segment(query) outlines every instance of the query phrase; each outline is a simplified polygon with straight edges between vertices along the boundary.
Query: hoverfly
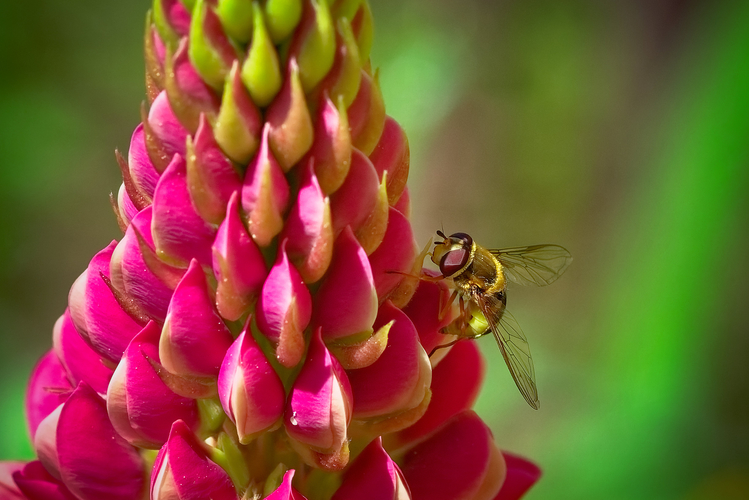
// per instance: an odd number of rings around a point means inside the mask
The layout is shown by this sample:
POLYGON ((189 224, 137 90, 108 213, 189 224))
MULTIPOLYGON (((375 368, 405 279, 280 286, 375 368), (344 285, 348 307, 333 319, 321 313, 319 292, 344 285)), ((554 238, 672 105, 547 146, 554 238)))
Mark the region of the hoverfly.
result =
POLYGON ((568 250, 556 245, 539 245, 491 250, 476 244, 467 233, 454 233, 448 237, 441 231, 436 232, 444 241, 436 242, 430 258, 438 267, 441 273, 435 280, 445 279, 455 288, 448 302, 444 305, 443 314, 458 297, 460 313, 457 318, 442 329, 442 333, 457 336, 455 341, 437 348, 447 347, 463 339, 475 339, 491 332, 494 336, 511 374, 518 388, 531 407, 538 410, 539 406, 534 367, 527 340, 515 319, 505 311, 507 278, 519 284, 543 286, 553 283, 568 267, 572 259, 568 250))

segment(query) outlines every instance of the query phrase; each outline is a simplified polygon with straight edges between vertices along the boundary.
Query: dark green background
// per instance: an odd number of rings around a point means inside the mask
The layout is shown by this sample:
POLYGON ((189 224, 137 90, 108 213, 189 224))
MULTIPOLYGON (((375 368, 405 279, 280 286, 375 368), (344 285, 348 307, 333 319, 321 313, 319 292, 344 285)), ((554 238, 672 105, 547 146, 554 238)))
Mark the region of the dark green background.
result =
MULTIPOLYGON (((528 499, 749 499, 749 364, 747 229, 749 164, 749 2, 548 0, 500 1, 371 0, 377 25, 373 61, 379 67, 388 112, 402 123, 412 142, 412 220, 421 245, 438 229, 469 232, 483 245, 494 247, 550 242, 567 246, 576 259, 564 278, 548 289, 511 289, 510 307, 532 343, 542 407, 537 413, 529 409, 517 392, 491 339, 481 339, 489 367, 484 392, 476 408, 491 426, 500 446, 535 458, 546 474, 528 499)), ((22 414, 25 381, 36 359, 51 345, 51 326, 64 309, 69 287, 95 252, 120 235, 106 197, 119 183, 113 148, 126 150, 143 95, 141 41, 147 2, 39 1, 33 3, 0 1, 0 418, 0 458, 29 458, 31 454, 22 414)))

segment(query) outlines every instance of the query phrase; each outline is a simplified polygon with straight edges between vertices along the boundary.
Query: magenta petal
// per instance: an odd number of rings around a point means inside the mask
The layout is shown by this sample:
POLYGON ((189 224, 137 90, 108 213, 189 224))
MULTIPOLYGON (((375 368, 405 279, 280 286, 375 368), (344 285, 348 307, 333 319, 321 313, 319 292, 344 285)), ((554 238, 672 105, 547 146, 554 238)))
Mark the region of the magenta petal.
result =
POLYGON ((369 257, 376 290, 380 301, 384 301, 397 287, 404 278, 403 274, 397 273, 410 273, 419 250, 414 238, 410 222, 403 214, 391 207, 388 216, 388 226, 382 242, 369 257))
POLYGON ((14 480, 14 476, 19 475, 26 464, 22 462, 9 462, 5 461, 0 463, 0 498, 4 500, 28 500, 28 496, 21 492, 14 480))
POLYGON ((40 423, 60 405, 66 401, 73 390, 64 367, 53 350, 50 350, 39 360, 30 377, 26 393, 26 406, 27 420, 32 440, 40 423))
POLYGON ((82 381, 62 408, 57 426, 57 448, 61 477, 66 486, 81 500, 99 500, 103 498, 115 500, 129 500, 139 497, 143 490, 145 478, 144 463, 138 451, 127 443, 114 429, 108 418, 105 401, 82 381))
POLYGON ((454 417, 428 439, 412 448, 407 452, 403 460, 402 469, 411 490, 413 500, 453 500, 459 498, 493 498, 500 489, 506 474, 506 466, 501 453, 494 443, 491 432, 484 422, 472 411, 467 410, 454 417))
POLYGON ((116 244, 114 240, 92 259, 87 269, 76 281, 70 291, 69 302, 71 316, 77 330, 98 354, 113 362, 117 362, 133 336, 141 329, 140 325, 129 315, 122 308, 102 276, 110 277, 110 261, 116 244))
POLYGON ((194 257, 204 266, 211 266, 211 248, 216 232, 215 227, 204 221, 196 211, 188 194, 186 164, 182 156, 175 155, 158 182, 154 195, 152 221, 152 233, 158 256, 166 262, 185 265, 194 257))
POLYGON ((159 321, 164 320, 174 288, 184 272, 184 269, 178 269, 161 262, 156 256, 151 235, 152 207, 147 207, 134 218, 114 252, 110 266, 113 285, 131 297, 147 315, 159 321))
POLYGON ((199 421, 197 404, 195 400, 176 395, 161 379, 154 364, 159 364, 158 347, 160 328, 153 322, 149 322, 139 334, 131 341, 114 373, 107 392, 107 408, 110 419, 117 432, 132 444, 139 447, 158 449, 166 442, 173 422, 181 419, 192 428, 197 428, 199 421))
POLYGON ((143 125, 139 124, 135 129, 132 135, 128 155, 128 163, 131 177, 138 190, 152 199, 159 178, 159 174, 156 170, 148 155, 145 144, 143 125))
POLYGON ((355 232, 365 222, 374 209, 377 202, 380 182, 376 171, 370 160, 358 150, 354 149, 352 153, 350 169, 343 184, 331 197, 331 210, 334 229, 337 235, 345 226, 350 226, 355 232))
POLYGON ((237 500, 237 494, 229 477, 223 469, 209 459, 207 451, 184 422, 177 420, 173 425, 167 442, 161 449, 156 460, 151 477, 150 491, 152 500, 202 500, 206 499, 217 500, 237 500))
POLYGON ((13 473, 13 479, 19 490, 22 495, 18 496, 5 496, 4 488, 0 479, 0 497, 4 500, 26 499, 27 500, 76 500, 76 497, 69 491, 65 485, 48 473, 40 461, 34 461, 28 463, 20 470, 13 473))
POLYGON ((174 374, 191 377, 210 377, 217 376, 225 354, 233 341, 233 337, 215 309, 215 305, 209 291, 204 272, 196 260, 193 260, 184 276, 175 289, 168 311, 159 346, 159 352, 162 364, 169 371, 174 374))
POLYGON ((123 182, 118 190, 117 203, 119 210, 119 215, 126 225, 137 215, 138 211, 127 192, 125 184, 123 182))
POLYGON ((267 500, 306 500, 306 498, 293 488, 291 484, 295 471, 293 469, 286 471, 280 486, 264 499, 267 500))
POLYGON ((332 255, 334 238, 332 225, 329 199, 324 194, 314 173, 312 159, 303 172, 297 199, 291 210, 280 238, 287 241, 287 249, 290 257, 306 283, 313 283, 320 279, 328 269, 332 255))
POLYGON ((243 183, 241 200, 243 209, 247 213, 249 230, 253 238, 259 246, 263 247, 269 245, 273 237, 277 235, 283 227, 283 215, 289 200, 289 186, 284 173, 270 150, 269 143, 270 126, 266 124, 263 130, 260 148, 248 168, 243 183))
POLYGON ((369 367, 348 371, 349 378, 354 396, 354 419, 367 419, 380 416, 390 415, 417 407, 424 399, 431 382, 431 368, 428 356, 420 344, 417 331, 407 316, 388 301, 381 307, 375 323, 375 328, 380 328, 390 322, 394 322, 388 334, 388 344, 382 355, 369 367))
POLYGON ((190 195, 193 205, 205 221, 218 225, 223 220, 227 205, 232 194, 241 188, 241 178, 231 162, 223 153, 217 144, 211 127, 204 114, 201 114, 197 131, 192 142, 192 154, 188 154, 187 169, 187 179, 190 195))
POLYGON ((350 384, 344 370, 324 345, 318 329, 310 342, 308 354, 302 369, 294 383, 285 410, 285 428, 287 433, 297 445, 296 448, 307 461, 311 459, 303 452, 308 451, 317 466, 321 466, 315 453, 326 455, 342 455, 338 464, 330 464, 324 468, 339 469, 346 465, 348 459, 347 438, 347 429, 351 419, 352 395, 350 384))
POLYGON ((161 5, 161 9, 164 13, 166 20, 171 28, 181 37, 187 35, 189 31, 191 17, 189 12, 179 0, 157 0, 161 5))
POLYGON ((451 321, 451 314, 445 314, 445 318, 439 319, 441 304, 446 304, 449 300, 450 292, 445 282, 442 280, 436 283, 424 281, 420 281, 411 301, 402 309, 412 321, 418 332, 424 349, 429 353, 437 346, 445 343, 445 337, 439 330, 451 321))
POLYGON ((167 161, 177 154, 184 156, 186 151, 185 146, 185 141, 188 135, 188 131, 184 128, 175 115, 171 108, 166 92, 162 91, 153 102, 149 111, 148 118, 148 124, 151 131, 159 140, 163 149, 163 154, 167 161))
POLYGON ((484 377, 485 363, 475 342, 460 342, 452 347, 442 360, 434 367, 431 386, 432 394, 429 406, 425 414, 415 424, 401 432, 398 436, 399 441, 403 443, 413 442, 431 433, 453 416, 472 407, 478 395, 484 377))
POLYGON ((541 471, 539 467, 533 463, 519 456, 505 452, 503 454, 507 468, 507 475, 504 483, 499 493, 493 500, 518 500, 537 482, 541 475, 541 471))
POLYGON ((216 297, 217 308, 222 317, 232 321, 239 319, 243 314, 249 310, 253 300, 259 293, 268 272, 262 254, 247 232, 240 218, 239 205, 239 193, 235 192, 231 198, 226 210, 226 216, 219 228, 213 246, 213 269, 218 282, 216 297))
POLYGON ((102 363, 101 359, 81 337, 77 332, 70 316, 68 309, 55 323, 53 334, 54 349, 74 384, 77 385, 80 381, 84 381, 100 394, 105 394, 113 371, 102 363))
POLYGON ((219 397, 226 413, 236 425, 239 439, 242 444, 247 444, 258 434, 275 429, 280 425, 285 402, 285 393, 283 384, 249 331, 249 320, 247 326, 228 351, 222 365, 218 380, 219 397))
POLYGON ((315 298, 316 306, 314 324, 322 328, 324 339, 329 341, 372 331, 372 325, 377 314, 378 301, 371 269, 367 255, 354 236, 350 228, 346 228, 336 240, 332 262, 315 298))
POLYGON ((290 263, 286 253, 286 240, 279 247, 276 263, 270 271, 262 289, 256 310, 257 314, 257 325, 261 332, 277 346, 276 353, 280 362, 288 367, 294 366, 300 361, 304 351, 304 342, 303 333, 310 321, 312 306, 310 294, 299 273, 290 263))
POLYGON ((377 145, 369 157, 380 177, 387 171, 387 187, 388 199, 391 206, 397 203, 406 185, 409 171, 410 159, 409 144, 405 133, 397 122, 391 116, 385 119, 384 129, 377 145))
POLYGON ((410 498, 410 493, 402 473, 397 465, 389 456, 382 446, 382 440, 379 436, 367 446, 345 472, 342 484, 333 496, 331 500, 404 500, 410 498))

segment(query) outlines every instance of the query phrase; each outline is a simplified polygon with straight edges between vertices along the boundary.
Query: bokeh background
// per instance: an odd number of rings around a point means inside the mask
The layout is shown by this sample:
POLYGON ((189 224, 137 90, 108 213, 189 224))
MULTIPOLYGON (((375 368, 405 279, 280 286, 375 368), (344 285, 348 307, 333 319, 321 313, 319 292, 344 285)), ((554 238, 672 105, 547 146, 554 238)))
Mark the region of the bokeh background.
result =
MULTIPOLYGON (((388 112, 402 123, 411 140, 413 221, 421 244, 437 229, 468 232, 484 246, 497 247, 550 242, 566 246, 576 258, 565 276, 549 288, 510 290, 510 308, 530 339, 536 365, 542 410, 533 412, 518 394, 490 337, 479 341, 488 361, 487 382, 476 410, 489 422, 501 447, 532 457, 546 473, 527 499, 749 499, 749 258, 749 2, 665 0, 470 0, 370 0, 377 20, 373 62, 378 67, 388 112)), ((94 253, 119 234, 106 197, 119 183, 113 148, 126 150, 143 95, 141 46, 146 0, 122 2, 38 0, 32 4, 1 0, 0 25, 0 459, 31 457, 23 416, 24 383, 36 359, 50 347, 52 324, 65 308, 68 289, 94 253)))

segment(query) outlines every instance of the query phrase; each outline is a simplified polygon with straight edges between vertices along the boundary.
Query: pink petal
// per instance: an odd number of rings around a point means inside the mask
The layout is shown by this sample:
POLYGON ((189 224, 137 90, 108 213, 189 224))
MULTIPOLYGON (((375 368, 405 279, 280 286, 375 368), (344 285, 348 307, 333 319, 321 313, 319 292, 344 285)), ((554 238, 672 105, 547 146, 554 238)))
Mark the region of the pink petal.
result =
POLYGON ((306 498, 293 488, 291 484, 295 471, 293 469, 286 471, 280 486, 264 499, 267 500, 306 500, 306 498))
POLYGON ((140 454, 121 437, 117 433, 110 422, 106 410, 105 401, 82 381, 62 408, 57 426, 57 449, 62 479, 66 486, 81 500, 99 500, 103 498, 115 500, 130 500, 137 497, 143 489, 145 477, 144 464, 140 454))
POLYGON ((143 125, 139 124, 133 132, 128 153, 128 163, 131 177, 138 190, 146 195, 149 199, 153 198, 154 191, 160 175, 156 170, 147 153, 145 143, 143 125))
POLYGON ((161 379, 153 364, 159 363, 158 346, 160 329, 154 322, 149 322, 139 334, 131 341, 114 373, 107 392, 107 408, 110 419, 117 432, 133 445, 144 448, 159 449, 168 438, 172 423, 176 420, 183 420, 192 428, 197 428, 199 421, 197 404, 195 400, 176 395, 161 379))
POLYGON ((479 393, 485 371, 485 364, 478 348, 474 342, 460 342, 451 348, 445 357, 434 367, 431 386, 432 394, 429 406, 425 414, 415 424, 399 433, 398 438, 400 443, 414 442, 436 430, 446 421, 455 415, 472 407, 479 393))
POLYGON ((351 226, 352 230, 356 231, 363 225, 376 206, 379 190, 379 179, 373 165, 365 155, 357 150, 353 150, 350 170, 343 184, 331 197, 331 211, 335 234, 337 234, 347 226, 351 226))
POLYGON ((420 281, 417 289, 412 299, 403 309, 412 321, 418 332, 425 351, 430 352, 437 346, 445 343, 445 337, 439 330, 451 321, 451 314, 445 314, 443 318, 439 318, 441 305, 447 304, 451 293, 443 280, 436 283, 424 281, 420 281))
POLYGON ((125 312, 102 276, 110 278, 110 261, 116 244, 114 240, 92 259, 87 269, 76 281, 70 290, 69 303, 71 316, 77 330, 99 355, 113 362, 118 361, 127 345, 141 327, 130 315, 125 312))
POLYGON ((258 296, 268 272, 264 259, 260 251, 247 232, 240 218, 239 199, 239 193, 235 192, 231 198, 226 210, 226 217, 219 228, 213 246, 213 268, 218 284, 216 295, 216 302, 218 310, 222 317, 232 321, 237 320, 249 310, 254 299, 258 296))
POLYGON ((402 469, 410 487, 413 500, 453 500, 459 498, 483 499, 492 500, 499 491, 506 474, 506 466, 501 453, 494 443, 491 432, 484 422, 472 411, 466 410, 445 423, 443 427, 428 439, 409 450, 404 457, 402 469))
POLYGON ((105 394, 113 371, 103 363, 101 359, 81 337, 76 330, 67 308, 65 312, 57 321, 54 326, 53 335, 54 350, 65 368, 72 382, 76 385, 81 381, 85 381, 98 393, 105 394))
POLYGON ((152 500, 201 500, 210 498, 212 500, 237 500, 237 493, 229 477, 223 469, 208 458, 207 451, 184 422, 177 420, 173 425, 167 442, 161 449, 157 457, 151 476, 150 494, 152 500))
POLYGON ((168 311, 159 345, 159 352, 162 364, 171 373, 188 377, 212 377, 217 376, 225 354, 233 341, 233 337, 215 309, 214 301, 210 295, 204 272, 196 260, 193 260, 184 276, 175 289, 168 311))
POLYGON ((350 228, 346 228, 336 240, 332 262, 315 298, 316 305, 314 323, 317 327, 321 327, 326 341, 331 341, 354 335, 372 334, 372 325, 377 314, 377 298, 372 273, 367 255, 355 238, 350 228))
POLYGON ((352 104, 348 109, 348 114, 353 146, 367 155, 371 154, 380 139, 384 126, 386 116, 384 103, 377 75, 371 76, 362 68, 359 90, 352 104))
POLYGON ((320 279, 327 270, 332 256, 334 239, 329 200, 324 194, 313 171, 312 159, 303 173, 297 199, 292 208, 280 237, 282 241, 287 239, 287 250, 290 258, 300 273, 305 283, 313 283, 320 279))
POLYGON ((189 33, 190 21, 191 17, 189 12, 179 0, 156 0, 162 4, 161 10, 165 13, 166 20, 170 26, 180 37, 185 36, 189 33))
POLYGON ((315 124, 314 135, 314 141, 306 157, 314 160, 314 170, 324 194, 330 194, 336 191, 343 183, 350 169, 352 152, 351 140, 347 116, 345 109, 340 103, 338 107, 333 101, 326 97, 321 104, 315 124))
POLYGON ((182 156, 176 154, 158 182, 154 195, 152 221, 152 234, 158 256, 163 260, 174 265, 184 265, 194 258, 205 266, 211 266, 211 248, 216 232, 215 227, 204 221, 196 211, 188 193, 186 163, 182 156))
POLYGON ((197 131, 192 142, 188 142, 188 149, 192 149, 192 154, 188 154, 187 169, 187 182, 190 195, 193 205, 204 220, 214 224, 220 224, 224 217, 227 205, 232 194, 241 188, 241 178, 231 161, 225 156, 219 147, 213 135, 213 131, 204 114, 201 114, 197 131))
POLYGON ((369 257, 375 285, 380 302, 385 301, 404 279, 403 273, 409 274, 414 264, 414 260, 419 250, 414 238, 410 223, 407 218, 391 206, 389 210, 388 226, 382 242, 379 246, 369 257))
POLYGON ((189 133, 179 121, 173 112, 167 96, 166 91, 162 91, 153 102, 147 116, 143 121, 144 141, 148 155, 157 172, 163 172, 176 154, 184 157, 185 151, 185 141, 189 133))
POLYGON ((371 366, 347 372, 354 396, 354 419, 365 419, 390 415, 417 407, 424 400, 431 382, 431 367, 426 353, 420 344, 417 331, 407 316, 388 301, 381 306, 374 327, 379 328, 393 320, 394 324, 389 330, 387 347, 381 356, 371 366))
POLYGON ((246 172, 242 189, 242 207, 247 214, 250 233, 257 244, 262 247, 269 245, 273 237, 277 235, 283 227, 283 214, 286 209, 289 198, 289 188, 288 183, 281 168, 270 150, 269 143, 270 125, 265 125, 259 150, 246 172))
POLYGON ((507 468, 507 477, 500 491, 494 500, 518 500, 537 482, 541 475, 541 471, 539 467, 533 463, 519 456, 505 452, 504 451, 503 454, 507 468))
POLYGON ((22 494, 15 496, 6 497, 3 490, 2 481, 0 481, 0 497, 4 500, 26 499, 29 500, 76 500, 76 497, 68 490, 66 486, 47 472, 41 462, 37 461, 32 461, 13 473, 13 480, 22 494))
POLYGON ((351 418, 352 394, 346 373, 324 345, 318 328, 311 341, 307 357, 302 369, 294 383, 285 410, 285 428, 295 448, 309 464, 329 470, 339 470, 345 466, 348 460, 347 428, 351 418))
POLYGON ((21 462, 8 462, 4 461, 0 463, 0 497, 4 500, 26 500, 28 497, 21 492, 14 481, 14 475, 24 469, 25 463, 21 462))
POLYGON ((222 365, 218 380, 219 396, 223 407, 230 420, 236 424, 239 439, 242 444, 247 444, 257 435, 274 429, 280 426, 285 402, 285 393, 283 384, 249 331, 250 321, 228 351, 222 365))
POLYGON ((388 455, 382 446, 382 441, 379 436, 367 446, 344 473, 342 484, 333 496, 331 500, 407 500, 411 499, 409 490, 402 473, 397 465, 388 455))
POLYGON ((397 203, 406 186, 410 163, 410 153, 408 141, 405 133, 398 123, 393 118, 388 116, 385 120, 384 129, 377 145, 369 157, 380 177, 387 171, 387 185, 388 199, 391 206, 397 203))
POLYGON ((276 345, 276 356, 283 365, 289 367, 295 366, 301 359, 304 353, 304 342, 303 333, 310 321, 312 306, 311 296, 300 275, 296 268, 290 264, 286 251, 286 241, 284 240, 279 248, 277 260, 264 283, 256 309, 258 327, 263 334, 276 345))
POLYGON ((28 423, 32 440, 40 423, 60 405, 66 401, 73 390, 64 367, 53 350, 50 350, 39 360, 30 377, 26 393, 26 410, 28 423))

